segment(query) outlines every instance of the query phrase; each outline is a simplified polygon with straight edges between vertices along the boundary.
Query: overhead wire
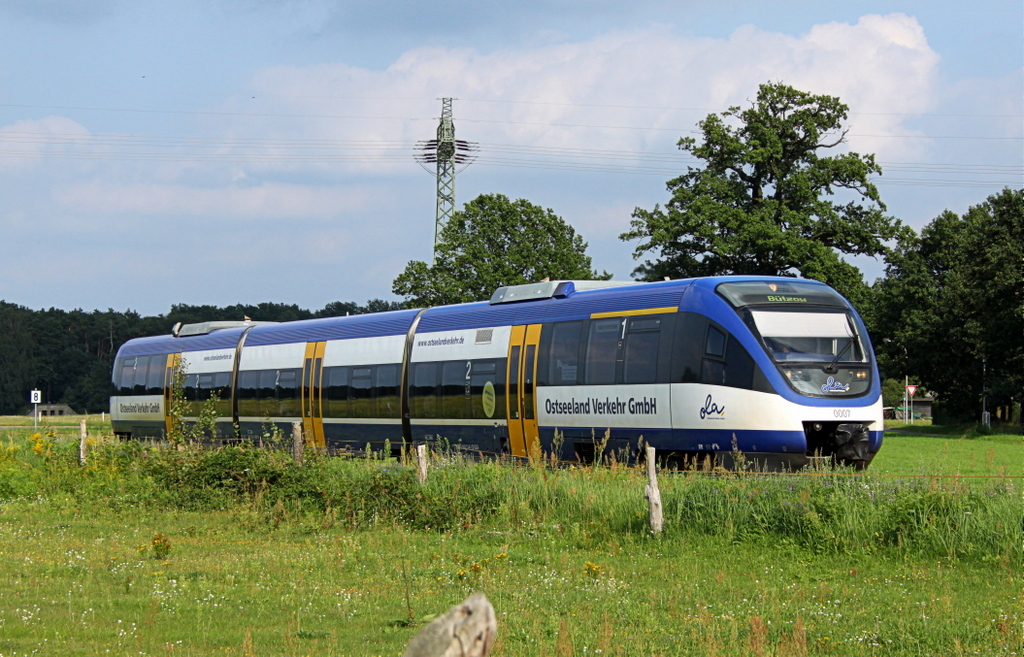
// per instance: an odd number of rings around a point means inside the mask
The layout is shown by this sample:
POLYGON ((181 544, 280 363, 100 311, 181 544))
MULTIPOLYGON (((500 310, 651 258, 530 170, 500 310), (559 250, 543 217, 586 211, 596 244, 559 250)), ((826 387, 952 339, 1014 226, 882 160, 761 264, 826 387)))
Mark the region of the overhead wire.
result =
MULTIPOLYGON (((72 160, 121 160, 239 163, 260 164, 326 164, 342 162, 408 162, 416 146, 415 142, 396 140, 310 139, 223 137, 179 137, 0 130, 0 158, 58 158, 72 160)), ((675 177, 699 160, 680 151, 666 152, 489 143, 480 143, 474 162, 483 166, 675 177)), ((932 178, 874 176, 874 183, 886 185, 953 186, 1017 186, 1024 175, 1024 167, 1002 165, 896 162, 881 161, 880 165, 889 173, 928 175, 932 178)))
MULTIPOLYGON (((68 111, 84 111, 128 113, 237 117, 268 118, 292 118, 362 120, 434 121, 438 118, 431 116, 371 116, 332 114, 309 114, 254 112, 238 112, 203 110, 150 109, 51 105, 36 105, 5 103, 0 103, 0 107, 27 109, 50 109, 68 111)), ((701 134, 697 129, 679 127, 635 126, 607 124, 559 123, 545 121, 520 121, 501 119, 485 119, 460 117, 459 123, 522 125, 544 127, 670 132, 680 134, 701 134)), ((1004 140, 1024 141, 1024 136, 919 135, 895 134, 873 134, 847 133, 852 137, 920 139, 1004 140)))
MULTIPOLYGON (((430 96, 380 96, 357 94, 277 94, 258 91, 240 92, 182 91, 151 89, 118 89, 83 87, 53 87, 34 85, 15 85, 5 84, 2 88, 38 91, 78 92, 110 94, 151 95, 232 98, 243 100, 269 98, 288 100, 293 99, 382 101, 386 102, 403 101, 417 101, 432 102, 438 98, 430 96)), ((468 103, 609 109, 650 110, 684 112, 720 113, 722 108, 700 107, 683 107, 671 105, 652 105, 609 103, 584 103, 564 101, 477 98, 460 95, 458 101, 468 103)), ((945 112, 878 112, 850 111, 848 116, 895 116, 918 117, 987 118, 1024 118, 1024 113, 967 113, 945 112)))

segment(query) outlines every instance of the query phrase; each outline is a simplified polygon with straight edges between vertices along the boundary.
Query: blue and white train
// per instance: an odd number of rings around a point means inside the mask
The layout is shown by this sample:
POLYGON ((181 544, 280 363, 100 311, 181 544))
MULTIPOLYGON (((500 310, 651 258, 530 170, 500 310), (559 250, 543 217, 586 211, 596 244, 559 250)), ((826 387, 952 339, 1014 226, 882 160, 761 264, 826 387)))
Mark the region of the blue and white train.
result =
POLYGON ((258 441, 274 425, 287 434, 293 422, 301 420, 307 441, 335 453, 439 441, 476 454, 524 457, 537 447, 564 460, 592 460, 596 449, 634 457, 641 443, 652 445, 670 466, 710 459, 731 468, 737 457, 771 470, 799 469, 818 458, 866 468, 882 444, 883 424, 879 376, 866 328, 852 306, 829 286, 810 280, 771 277, 727 276, 644 283, 557 281, 499 288, 488 302, 282 323, 216 322, 176 326, 172 335, 130 340, 116 354, 110 415, 115 433, 124 437, 163 437, 167 430, 174 368, 185 371, 184 392, 192 417, 206 404, 216 409, 218 438, 258 441))

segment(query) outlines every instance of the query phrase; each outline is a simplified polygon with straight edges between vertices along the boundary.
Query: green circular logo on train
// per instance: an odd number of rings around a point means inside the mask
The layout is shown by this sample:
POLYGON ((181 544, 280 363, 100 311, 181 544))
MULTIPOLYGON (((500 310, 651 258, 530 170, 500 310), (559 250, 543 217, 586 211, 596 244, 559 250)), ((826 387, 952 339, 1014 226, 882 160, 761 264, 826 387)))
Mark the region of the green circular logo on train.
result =
POLYGON ((485 415, 489 418, 493 417, 495 411, 496 401, 496 396, 494 386, 491 381, 486 381, 483 388, 482 395, 482 404, 485 415))

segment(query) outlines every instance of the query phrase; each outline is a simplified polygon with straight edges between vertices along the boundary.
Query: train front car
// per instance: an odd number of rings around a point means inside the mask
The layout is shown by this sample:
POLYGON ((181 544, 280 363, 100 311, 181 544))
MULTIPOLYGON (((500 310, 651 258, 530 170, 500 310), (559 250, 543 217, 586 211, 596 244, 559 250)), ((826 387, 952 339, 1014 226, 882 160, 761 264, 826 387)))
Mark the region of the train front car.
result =
POLYGON ((683 356, 681 384, 673 391, 673 421, 686 443, 687 453, 715 454, 724 465, 733 468, 738 454, 748 463, 769 470, 792 470, 819 461, 865 469, 880 448, 884 431, 879 377, 866 329, 852 306, 830 287, 814 281, 783 278, 725 277, 695 280, 679 308, 692 343, 683 356))
POLYGON ((286 434, 297 420, 310 443, 338 452, 424 441, 442 443, 483 455, 507 453, 524 459, 538 448, 566 460, 592 461, 600 457, 635 458, 643 440, 671 466, 710 460, 725 467, 795 470, 817 460, 865 468, 881 445, 883 429, 879 379, 866 329, 850 304, 827 285, 803 279, 730 276, 644 283, 600 281, 554 281, 499 289, 488 302, 261 326, 259 322, 207 322, 176 327, 172 335, 131 340, 121 347, 114 363, 111 411, 114 432, 124 437, 164 437, 168 433, 174 371, 183 373, 180 413, 188 424, 208 409, 216 416, 215 438, 259 441, 269 425, 286 434))

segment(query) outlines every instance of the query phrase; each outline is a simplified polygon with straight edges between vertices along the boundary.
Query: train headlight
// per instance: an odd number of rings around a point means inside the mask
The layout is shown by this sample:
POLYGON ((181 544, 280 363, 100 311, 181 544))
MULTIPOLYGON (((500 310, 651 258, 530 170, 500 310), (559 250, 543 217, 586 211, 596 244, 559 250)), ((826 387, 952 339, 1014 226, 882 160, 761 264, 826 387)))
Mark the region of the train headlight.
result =
POLYGON ((855 373, 855 378, 859 379, 863 379, 867 378, 868 374, 866 371, 860 370, 855 373))
POLYGON ((822 427, 821 423, 815 423, 811 426, 815 432, 821 431, 822 427))

